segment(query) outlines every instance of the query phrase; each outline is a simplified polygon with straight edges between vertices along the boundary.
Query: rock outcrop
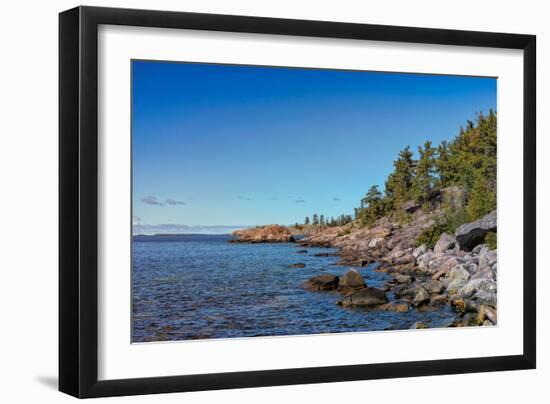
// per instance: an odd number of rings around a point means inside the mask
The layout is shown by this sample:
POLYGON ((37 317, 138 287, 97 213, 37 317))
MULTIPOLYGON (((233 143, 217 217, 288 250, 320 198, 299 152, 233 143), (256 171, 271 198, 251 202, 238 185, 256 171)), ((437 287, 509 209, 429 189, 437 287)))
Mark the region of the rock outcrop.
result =
POLYGON ((486 234, 490 232, 496 232, 497 228, 497 213, 496 210, 473 222, 461 225, 455 232, 455 236, 462 250, 471 251, 476 245, 483 243, 486 234))
POLYGON ((233 232, 233 236, 237 237, 230 242, 251 243, 268 243, 291 242, 295 241, 294 237, 291 231, 284 226, 276 225, 267 225, 254 228, 244 229, 233 232))

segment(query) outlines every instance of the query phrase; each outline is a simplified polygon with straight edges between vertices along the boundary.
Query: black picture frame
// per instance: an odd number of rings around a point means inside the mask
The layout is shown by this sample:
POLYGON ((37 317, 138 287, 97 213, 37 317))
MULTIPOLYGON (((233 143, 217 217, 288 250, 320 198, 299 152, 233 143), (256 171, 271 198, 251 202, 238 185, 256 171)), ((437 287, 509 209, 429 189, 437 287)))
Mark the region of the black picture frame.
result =
POLYGON ((90 7, 77 7, 59 14, 59 299, 59 390, 81 398, 283 385, 495 371, 536 368, 536 125, 536 36, 530 35, 465 31, 239 16, 90 7), (99 24, 186 29, 398 42, 516 49, 523 50, 524 65, 523 122, 524 157, 523 228, 523 355, 506 356, 290 369, 98 381, 98 375, 98 121, 98 28, 99 24))

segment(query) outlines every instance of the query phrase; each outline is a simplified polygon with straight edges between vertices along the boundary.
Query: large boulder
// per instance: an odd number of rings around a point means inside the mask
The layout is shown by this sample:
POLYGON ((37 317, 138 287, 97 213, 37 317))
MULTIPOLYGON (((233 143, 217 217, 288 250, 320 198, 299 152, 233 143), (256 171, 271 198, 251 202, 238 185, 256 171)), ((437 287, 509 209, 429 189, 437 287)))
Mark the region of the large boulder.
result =
POLYGON ((450 249, 454 248, 456 244, 456 238, 453 236, 446 233, 443 233, 434 247, 434 252, 437 253, 444 253, 450 249))
POLYGON ((461 264, 460 264, 450 269, 446 275, 446 279, 451 280, 460 279, 466 282, 469 280, 470 276, 469 271, 465 270, 463 265, 461 264))
POLYGON ((477 279, 473 279, 469 281, 460 289, 458 294, 460 298, 466 298, 464 299, 471 298, 479 290, 483 292, 491 291, 495 285, 493 281, 489 279, 483 279, 479 278, 477 279))
POLYGON ((252 228, 239 230, 232 233, 236 238, 230 240, 231 242, 252 243, 267 243, 290 242, 294 242, 295 240, 291 231, 284 226, 276 225, 269 225, 252 228))
POLYGON ((339 277, 335 275, 331 274, 322 274, 324 275, 319 275, 309 279, 304 283, 304 287, 308 290, 315 291, 323 291, 336 290, 338 286, 339 281, 339 277))
POLYGON ((337 303, 344 306, 375 306, 387 303, 388 299, 386 295, 382 290, 370 287, 368 287, 355 292, 354 292, 341 301, 337 303))
POLYGON ((497 301, 497 285, 495 281, 491 280, 487 280, 484 282, 480 282, 477 286, 476 290, 472 298, 479 302, 491 305, 496 307, 497 301))
POLYGON ((453 296, 457 294, 462 287, 467 283, 471 275, 464 269, 463 265, 459 264, 450 270, 446 275, 443 281, 444 286, 446 286, 447 292, 449 296, 453 296))
POLYGON ((344 274, 339 280, 338 288, 343 291, 347 291, 365 288, 367 286, 363 278, 356 269, 351 269, 344 274))
POLYGON ((455 232, 455 236, 462 250, 470 251, 477 245, 483 242, 487 233, 497 231, 497 215, 496 210, 473 222, 461 225, 455 232))

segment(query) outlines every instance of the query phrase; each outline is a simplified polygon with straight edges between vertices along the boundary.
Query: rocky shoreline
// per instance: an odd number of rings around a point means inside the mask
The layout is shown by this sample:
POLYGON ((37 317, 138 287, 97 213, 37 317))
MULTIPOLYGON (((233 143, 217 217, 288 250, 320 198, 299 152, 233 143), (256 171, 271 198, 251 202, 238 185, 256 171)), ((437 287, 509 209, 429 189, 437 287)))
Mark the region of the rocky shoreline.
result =
MULTIPOLYGON (((355 270, 350 270, 342 277, 326 274, 313 277, 304 284, 305 288, 312 291, 338 291, 343 297, 337 304, 344 306, 363 306, 375 309, 402 312, 413 310, 423 311, 440 309, 444 305, 450 305, 456 313, 455 321, 447 325, 452 327, 473 326, 489 326, 497 324, 497 252, 480 243, 488 232, 496 232, 496 210, 477 221, 460 226, 453 235, 443 233, 432 250, 423 245, 416 247, 415 242, 421 231, 433 224, 434 216, 418 212, 409 224, 399 225, 386 219, 380 220, 374 227, 367 229, 350 226, 324 229, 298 242, 298 247, 329 247, 338 249, 340 257, 339 264, 359 267, 377 263, 377 271, 387 273, 393 279, 380 289, 369 287, 355 270)), ((430 324, 414 323, 410 328, 429 328, 430 324)))
POLYGON ((278 225, 268 225, 258 227, 240 230, 233 232, 234 239, 230 240, 230 242, 239 243, 262 243, 293 242, 295 241, 294 235, 287 227, 278 225))

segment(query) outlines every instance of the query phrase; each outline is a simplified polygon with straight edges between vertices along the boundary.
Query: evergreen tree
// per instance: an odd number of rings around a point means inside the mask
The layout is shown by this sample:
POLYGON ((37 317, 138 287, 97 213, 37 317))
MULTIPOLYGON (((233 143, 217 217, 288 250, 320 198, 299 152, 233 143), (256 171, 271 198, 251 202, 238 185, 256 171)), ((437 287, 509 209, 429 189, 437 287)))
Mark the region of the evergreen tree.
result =
POLYGON ((439 187, 442 188, 446 187, 450 185, 450 180, 452 175, 449 162, 449 146, 446 140, 443 140, 437 149, 437 157, 435 160, 435 165, 437 173, 439 177, 439 187))
POLYGON ((319 223, 318 215, 316 214, 313 215, 312 224, 314 225, 318 225, 319 223))
POLYGON ((436 177, 435 176, 436 170, 435 157, 436 151, 432 146, 431 142, 427 141, 422 149, 419 145, 418 150, 420 158, 419 159, 415 171, 415 175, 412 181, 412 196, 417 203, 424 204, 430 200, 435 186, 436 177))
POLYGON ((479 170, 475 175, 475 177, 466 208, 468 219, 472 221, 482 217, 496 208, 496 196, 494 192, 490 190, 487 180, 479 170))
POLYGON ((305 221, 304 219, 304 224, 306 225, 310 224, 310 220, 309 217, 306 216, 305 221))
POLYGON ((461 129, 459 134, 449 145, 448 173, 449 185, 455 185, 463 187, 466 191, 468 216, 470 220, 476 220, 496 206, 497 137, 497 117, 494 111, 490 110, 488 115, 478 114, 475 124, 469 120, 465 130, 461 129))
POLYGON ((361 208, 359 212, 359 218, 362 225, 371 226, 378 218, 382 216, 383 212, 382 199, 382 195, 379 190, 377 185, 373 185, 368 191, 364 198, 361 201, 361 208))
POLYGON ((388 204, 391 210, 396 210, 400 208, 404 202, 410 198, 413 175, 413 155, 408 145, 406 148, 400 151, 397 160, 394 161, 394 171, 389 175, 385 185, 385 192, 388 204))
POLYGON ((325 225, 325 219, 323 214, 321 214, 319 220, 320 225, 323 226, 325 225))

